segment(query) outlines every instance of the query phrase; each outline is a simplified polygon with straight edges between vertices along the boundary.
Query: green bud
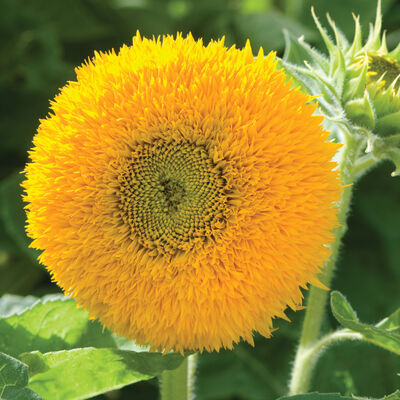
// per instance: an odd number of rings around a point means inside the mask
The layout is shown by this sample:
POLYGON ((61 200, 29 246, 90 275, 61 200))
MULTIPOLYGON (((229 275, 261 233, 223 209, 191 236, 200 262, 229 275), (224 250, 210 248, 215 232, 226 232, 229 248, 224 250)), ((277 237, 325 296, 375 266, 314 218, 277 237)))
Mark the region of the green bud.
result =
POLYGON ((359 17, 354 16, 355 28, 353 41, 349 42, 328 14, 328 22, 334 34, 333 41, 312 10, 314 20, 328 51, 328 57, 321 54, 301 38, 297 40, 285 33, 286 47, 283 64, 286 69, 303 88, 307 92, 313 96, 323 95, 318 100, 321 111, 330 122, 346 126, 349 133, 365 135, 366 149, 376 160, 391 159, 396 165, 396 175, 400 169, 400 140, 390 140, 399 136, 400 130, 400 44, 390 53, 387 48, 385 34, 381 32, 382 25, 381 0, 378 0, 375 24, 371 24, 367 41, 363 44, 359 17))

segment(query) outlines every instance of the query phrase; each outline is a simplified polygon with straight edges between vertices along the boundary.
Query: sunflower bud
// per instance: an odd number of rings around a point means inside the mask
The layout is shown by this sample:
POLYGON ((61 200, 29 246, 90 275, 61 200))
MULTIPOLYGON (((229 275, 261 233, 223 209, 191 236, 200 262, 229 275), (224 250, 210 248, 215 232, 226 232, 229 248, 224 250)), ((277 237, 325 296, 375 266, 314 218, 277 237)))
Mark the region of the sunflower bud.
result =
POLYGON ((350 133, 364 135, 366 140, 366 152, 370 152, 372 157, 377 160, 390 159, 396 164, 396 170, 393 175, 400 175, 400 141, 399 137, 400 117, 400 44, 390 53, 387 48, 385 34, 381 32, 382 24, 381 1, 379 0, 375 23, 370 25, 370 32, 367 40, 363 45, 359 18, 353 15, 355 22, 355 31, 353 41, 349 42, 331 18, 326 16, 336 38, 332 41, 312 10, 314 20, 328 50, 328 58, 321 54, 302 39, 295 40, 286 33, 286 50, 283 63, 285 67, 293 76, 296 82, 312 95, 319 96, 320 110, 331 121, 330 129, 335 132, 335 127, 344 125, 350 133))

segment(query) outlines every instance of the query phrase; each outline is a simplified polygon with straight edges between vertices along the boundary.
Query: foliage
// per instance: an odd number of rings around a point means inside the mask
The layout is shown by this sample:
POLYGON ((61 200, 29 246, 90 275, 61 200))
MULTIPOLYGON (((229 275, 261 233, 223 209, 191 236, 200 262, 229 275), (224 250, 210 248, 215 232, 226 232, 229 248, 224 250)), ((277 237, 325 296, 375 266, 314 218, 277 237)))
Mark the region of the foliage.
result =
MULTIPOLYGON (((282 52, 284 44, 281 28, 289 29, 294 36, 302 34, 318 48, 323 49, 311 19, 310 6, 314 3, 319 16, 329 12, 350 39, 353 28, 352 11, 360 14, 363 29, 374 18, 376 3, 371 1, 287 0, 283 1, 183 0, 56 0, 2 0, 0 4, 0 82, 0 258, 0 294, 10 293, 29 297, 5 296, 0 302, 0 351, 9 355, 0 354, 0 392, 5 399, 56 399, 53 388, 65 374, 64 398, 86 398, 118 388, 117 399, 157 399, 157 390, 152 379, 164 370, 179 365, 181 358, 173 354, 164 356, 141 352, 132 344, 103 331, 97 323, 89 321, 84 311, 76 308, 73 300, 54 297, 38 301, 37 297, 58 291, 36 259, 38 254, 27 247, 28 241, 24 233, 24 215, 19 184, 28 149, 40 118, 45 117, 49 100, 66 81, 74 78, 73 68, 92 55, 94 50, 106 50, 130 41, 137 28, 145 35, 192 31, 195 37, 203 37, 205 41, 225 35, 227 43, 242 46, 248 36, 256 52, 259 45, 282 52), (80 378, 93 386, 82 386, 83 393, 77 394, 73 383, 80 378), (40 380, 48 380, 49 385, 39 385, 40 380)), ((349 225, 336 275, 332 287, 342 292, 357 311, 357 320, 342 299, 343 311, 337 310, 324 321, 324 331, 338 328, 340 323, 354 330, 366 328, 360 321, 379 321, 386 316, 393 315, 376 326, 371 331, 391 330, 390 337, 399 334, 394 321, 398 318, 400 267, 400 187, 398 178, 391 178, 392 165, 385 163, 362 179, 356 190, 349 225)), ((278 322, 279 329, 269 341, 256 335, 255 348, 242 343, 233 350, 200 355, 197 382, 199 400, 249 400, 274 399, 284 395, 304 312, 289 313, 290 322, 278 322)), ((400 395, 394 391, 400 387, 400 362, 398 356, 366 342, 342 342, 327 350, 317 365, 312 387, 313 391, 342 394, 325 396, 315 394, 292 396, 292 400, 343 400, 352 395, 397 400, 400 395)), ((400 5, 393 0, 385 0, 383 4, 383 20, 388 33, 388 44, 391 49, 400 40, 400 5)), ((106 399, 104 394, 96 399, 106 399)))
POLYGON ((27 372, 29 367, 29 387, 36 391, 45 399, 83 399, 143 380, 148 380, 161 374, 163 370, 177 368, 184 358, 176 354, 166 354, 152 353, 140 348, 135 351, 128 349, 125 341, 117 340, 96 321, 91 321, 85 311, 78 309, 74 300, 58 295, 47 296, 45 299, 32 302, 33 298, 20 297, 7 295, 0 300, 0 324, 0 350, 17 358, 3 355, 6 369, 1 370, 8 374, 4 380, 5 389, 10 390, 8 381, 13 382, 13 376, 9 377, 8 368, 15 374, 21 370, 14 385, 19 388, 28 384, 27 372), (16 359, 22 360, 23 364, 16 359))
POLYGON ((42 400, 42 398, 30 389, 26 387, 28 383, 28 366, 6 354, 0 353, 0 398, 3 399, 26 400, 42 400))
POLYGON ((340 292, 335 291, 331 293, 331 306, 333 314, 340 323, 351 331, 360 333, 365 341, 370 342, 394 353, 400 355, 400 336, 398 332, 400 331, 400 308, 377 324, 376 326, 373 326, 360 322, 354 310, 344 297, 340 292))

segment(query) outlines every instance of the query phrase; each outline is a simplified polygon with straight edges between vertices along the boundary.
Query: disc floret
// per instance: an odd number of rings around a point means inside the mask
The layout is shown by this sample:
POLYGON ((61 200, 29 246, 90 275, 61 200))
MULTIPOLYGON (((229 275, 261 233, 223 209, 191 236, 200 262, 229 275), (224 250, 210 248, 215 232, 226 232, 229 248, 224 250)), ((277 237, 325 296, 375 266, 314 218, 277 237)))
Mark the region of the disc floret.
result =
POLYGON ((157 138, 137 145, 131 156, 123 160, 117 168, 120 185, 117 192, 120 202, 119 206, 122 220, 130 227, 132 236, 136 237, 142 247, 153 250, 154 255, 175 255, 180 252, 186 252, 211 240, 215 240, 225 225, 228 211, 229 192, 222 168, 217 167, 205 145, 201 145, 185 140, 169 140, 157 138))

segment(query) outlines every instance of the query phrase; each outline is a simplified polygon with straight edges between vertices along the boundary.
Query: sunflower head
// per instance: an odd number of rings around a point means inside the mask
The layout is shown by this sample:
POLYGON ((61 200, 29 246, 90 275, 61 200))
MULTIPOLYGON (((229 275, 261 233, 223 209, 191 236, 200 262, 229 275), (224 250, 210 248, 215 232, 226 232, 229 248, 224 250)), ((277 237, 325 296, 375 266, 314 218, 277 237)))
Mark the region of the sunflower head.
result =
POLYGON ((391 136, 397 134, 400 123, 400 43, 393 51, 388 51, 386 42, 385 33, 381 32, 382 26, 381 1, 378 0, 377 12, 375 23, 370 25, 369 37, 363 44, 359 17, 354 16, 355 24, 355 31, 353 41, 349 42, 328 15, 328 19, 335 36, 335 41, 331 40, 326 31, 313 12, 314 19, 329 52, 328 58, 320 54, 301 39, 295 41, 287 36, 286 67, 297 77, 300 84, 311 94, 315 95, 324 94, 324 98, 320 102, 323 113, 333 121, 347 126, 349 131, 364 134, 368 143, 365 147, 378 159, 390 158, 396 165, 396 170, 394 174, 400 173, 400 155, 399 140, 391 136), (294 54, 301 54, 303 58, 302 63, 306 62, 306 68, 296 65, 301 60, 295 59, 294 54))
POLYGON ((95 318, 122 335, 162 351, 211 350, 229 347, 243 338, 251 343, 254 330, 270 337, 273 317, 285 317, 285 308, 300 309, 303 289, 309 283, 319 284, 315 276, 330 253, 326 245, 332 238, 331 231, 337 222, 333 203, 338 200, 341 190, 332 159, 339 146, 329 141, 309 97, 287 83, 283 72, 277 70, 274 53, 264 56, 261 50, 255 59, 248 43, 244 49, 225 48, 223 40, 204 45, 189 35, 149 40, 136 35, 131 46, 123 46, 119 52, 100 53, 76 70, 77 80, 67 84, 53 102, 49 116, 41 121, 26 170, 27 230, 35 248, 42 250, 40 258, 56 282, 95 318))

